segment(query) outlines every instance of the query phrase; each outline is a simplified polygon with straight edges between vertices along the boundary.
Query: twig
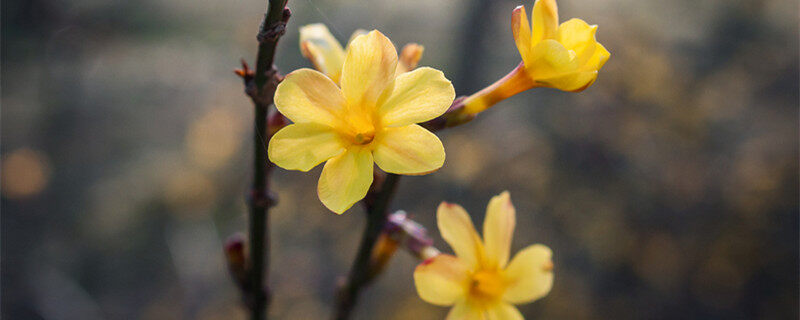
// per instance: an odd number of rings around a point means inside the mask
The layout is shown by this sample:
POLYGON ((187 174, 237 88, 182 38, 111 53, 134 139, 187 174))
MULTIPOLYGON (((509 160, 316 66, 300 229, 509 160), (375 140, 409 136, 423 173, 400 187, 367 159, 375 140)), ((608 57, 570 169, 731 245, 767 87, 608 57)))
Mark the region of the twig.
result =
POLYGON ((266 118, 267 108, 257 107, 255 111, 254 154, 254 178, 250 196, 249 246, 250 250, 249 280, 248 293, 251 312, 251 319, 256 320, 265 319, 266 309, 268 302, 268 289, 264 288, 265 279, 268 279, 269 249, 268 210, 273 201, 270 194, 268 182, 268 176, 273 166, 266 158, 264 147, 264 141, 267 131, 266 118))
POLYGON ((367 206, 367 221, 357 255, 350 272, 346 283, 340 288, 333 319, 342 320, 349 318, 357 302, 361 289, 370 283, 375 274, 372 270, 372 254, 376 242, 387 221, 389 204, 401 176, 393 174, 387 174, 386 178, 373 195, 369 195, 365 202, 367 206))
POLYGON ((249 197, 249 263, 247 267, 247 283, 242 287, 246 303, 249 308, 252 320, 264 320, 267 316, 267 307, 269 303, 269 288, 264 284, 269 282, 269 223, 268 210, 276 201, 269 188, 269 174, 274 166, 267 158, 266 144, 274 131, 268 118, 269 107, 273 102, 274 94, 278 83, 281 79, 273 65, 276 45, 280 37, 284 32, 290 13, 285 0, 269 0, 267 12, 259 29, 258 38, 259 45, 255 72, 251 72, 243 60, 243 69, 235 72, 244 78, 246 92, 254 103, 255 110, 253 139, 254 143, 253 182, 249 197))

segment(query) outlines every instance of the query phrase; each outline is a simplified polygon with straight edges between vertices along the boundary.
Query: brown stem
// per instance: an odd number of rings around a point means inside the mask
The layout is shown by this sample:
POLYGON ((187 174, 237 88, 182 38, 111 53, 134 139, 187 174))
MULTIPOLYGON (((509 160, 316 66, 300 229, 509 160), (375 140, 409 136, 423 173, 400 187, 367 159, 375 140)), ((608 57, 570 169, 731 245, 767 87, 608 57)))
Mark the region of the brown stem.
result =
POLYGON ((245 63, 242 74, 245 81, 246 91, 253 101, 255 110, 253 138, 254 142, 253 182, 249 197, 249 259, 247 284, 243 287, 245 299, 250 310, 251 320, 262 320, 267 318, 267 307, 269 303, 269 290, 265 283, 269 283, 269 222, 268 209, 276 203, 269 189, 269 175, 274 165, 268 160, 266 146, 271 132, 268 117, 269 107, 272 103, 276 87, 280 79, 273 65, 276 46, 290 15, 290 11, 285 6, 287 0, 269 0, 267 12, 258 33, 259 46, 255 73, 250 76, 245 63))
POLYGON ((290 11, 286 6, 286 0, 269 0, 268 6, 268 10, 260 27, 257 37, 259 45, 256 63, 256 72, 254 80, 255 85, 259 90, 264 89, 266 84, 275 75, 270 71, 274 70, 273 66, 275 51, 279 39, 285 32, 286 24, 291 15, 290 11))
POLYGON ((379 189, 377 189, 373 200, 365 201, 367 205, 367 221, 357 255, 355 259, 346 283, 340 288, 336 305, 335 313, 332 319, 341 320, 348 319, 351 315, 362 289, 371 282, 375 274, 372 270, 372 254, 374 247, 387 220, 389 203, 396 189, 400 176, 393 174, 387 174, 386 178, 379 189))
POLYGON ((269 248, 268 210, 273 201, 270 195, 268 180, 272 165, 266 158, 264 142, 267 133, 266 108, 256 106, 255 114, 254 147, 254 177, 250 197, 249 246, 250 250, 249 283, 247 287, 252 320, 258 320, 265 319, 266 307, 268 303, 267 290, 264 286, 264 281, 268 278, 269 248))

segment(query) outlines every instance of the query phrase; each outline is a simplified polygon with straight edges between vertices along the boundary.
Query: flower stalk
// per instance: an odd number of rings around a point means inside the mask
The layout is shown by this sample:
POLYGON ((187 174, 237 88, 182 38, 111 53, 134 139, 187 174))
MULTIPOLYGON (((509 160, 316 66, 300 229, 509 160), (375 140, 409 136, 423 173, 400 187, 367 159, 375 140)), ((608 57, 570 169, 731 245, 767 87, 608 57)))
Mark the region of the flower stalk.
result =
POLYGON ((458 109, 460 114, 467 115, 474 118, 475 115, 486 110, 499 102, 526 90, 536 87, 536 84, 526 72, 524 63, 521 63, 508 74, 491 85, 485 88, 461 101, 462 107, 458 109))
POLYGON ((481 90, 467 97, 461 97, 455 100, 446 113, 421 125, 429 130, 434 131, 461 125, 471 121, 480 113, 488 109, 498 103, 510 97, 527 90, 538 87, 537 83, 533 80, 527 72, 524 63, 521 62, 518 66, 502 78, 481 90))

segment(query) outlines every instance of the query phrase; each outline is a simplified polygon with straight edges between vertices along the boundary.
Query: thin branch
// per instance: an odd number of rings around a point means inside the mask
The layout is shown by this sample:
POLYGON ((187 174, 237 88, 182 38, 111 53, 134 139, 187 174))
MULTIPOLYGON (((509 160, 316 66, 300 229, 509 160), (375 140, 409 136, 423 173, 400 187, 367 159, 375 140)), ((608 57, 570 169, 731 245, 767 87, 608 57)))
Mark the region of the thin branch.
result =
POLYGON ((250 196, 249 246, 250 250, 249 283, 248 288, 250 301, 251 319, 256 320, 265 319, 266 309, 268 302, 267 291, 264 287, 265 279, 268 279, 269 253, 269 247, 268 210, 273 202, 269 192, 268 177, 273 165, 266 158, 264 142, 267 132, 267 108, 255 107, 254 152, 254 178, 250 196))
POLYGON ((372 255, 375 245, 388 218, 388 206, 401 176, 393 174, 387 174, 386 178, 373 195, 369 195, 365 202, 367 206, 367 221, 358 251, 346 283, 340 288, 333 319, 340 320, 348 319, 352 313, 362 289, 371 282, 375 274, 372 269, 372 255))
POLYGON ((273 65, 276 46, 280 37, 285 31, 285 27, 290 15, 289 9, 285 7, 287 0, 269 0, 267 12, 261 25, 257 37, 259 45, 255 72, 251 72, 243 60, 243 69, 236 72, 244 79, 246 92, 252 99, 255 109, 253 138, 254 142, 253 181, 249 197, 249 250, 247 272, 247 283, 242 286, 246 303, 249 308, 252 320, 262 320, 267 318, 267 307, 269 303, 269 288, 264 284, 269 282, 269 209, 276 201, 269 188, 269 175, 274 166, 267 158, 266 144, 273 131, 269 119, 269 106, 272 105, 276 88, 281 79, 273 65))
MULTIPOLYGON (((260 91, 269 91, 267 84, 274 76, 274 69, 273 64, 276 47, 279 39, 285 32, 286 28, 286 24, 291 15, 290 11, 286 6, 286 0, 269 0, 268 6, 268 10, 260 27, 257 37, 259 44, 258 53, 256 63, 256 72, 254 80, 255 87, 258 88, 260 93, 270 93, 260 91)), ((271 98, 272 94, 267 97, 271 98)), ((274 95, 274 88, 272 92, 274 95)))

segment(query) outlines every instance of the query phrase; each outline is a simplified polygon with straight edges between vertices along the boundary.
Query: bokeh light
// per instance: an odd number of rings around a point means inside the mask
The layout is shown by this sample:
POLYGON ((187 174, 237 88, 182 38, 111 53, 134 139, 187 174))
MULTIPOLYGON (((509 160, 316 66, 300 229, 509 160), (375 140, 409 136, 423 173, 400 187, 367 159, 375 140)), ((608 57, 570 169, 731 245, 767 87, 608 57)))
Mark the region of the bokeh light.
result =
POLYGON ((3 196, 14 199, 30 197, 42 192, 48 185, 50 177, 50 164, 45 155, 40 152, 27 148, 22 148, 14 151, 4 156, 2 160, 2 166, 0 169, 1 182, 0 183, 3 196))

